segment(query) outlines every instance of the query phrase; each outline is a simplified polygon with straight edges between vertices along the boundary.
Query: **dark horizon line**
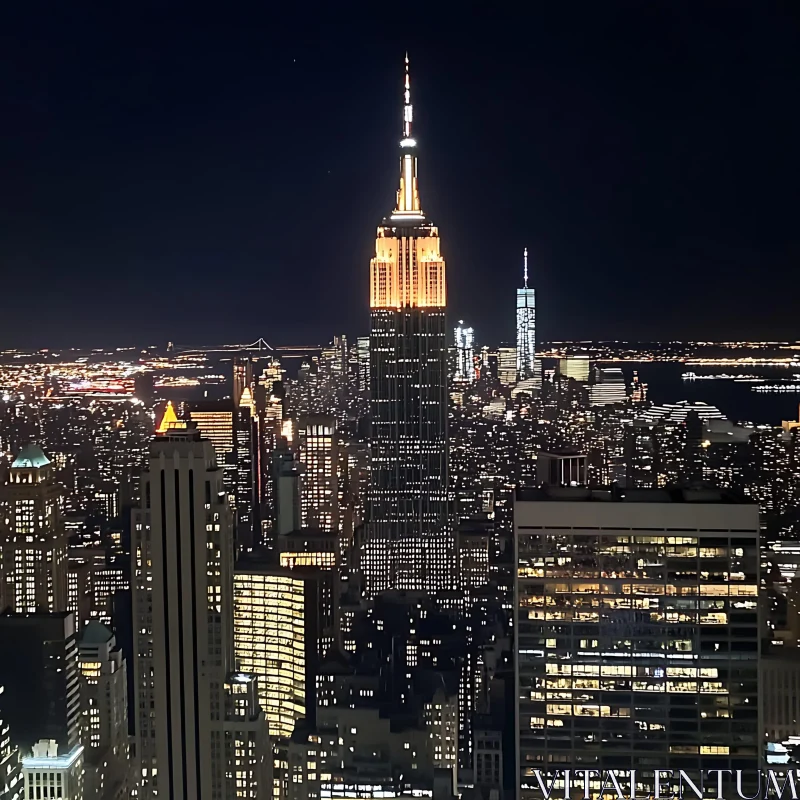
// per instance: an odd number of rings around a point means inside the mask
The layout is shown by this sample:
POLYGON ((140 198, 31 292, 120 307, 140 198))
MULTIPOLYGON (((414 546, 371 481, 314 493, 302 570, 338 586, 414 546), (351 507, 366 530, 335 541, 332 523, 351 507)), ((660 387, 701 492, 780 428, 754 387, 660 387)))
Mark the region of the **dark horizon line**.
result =
MULTIPOLYGON (((625 345, 639 347, 645 347, 649 345, 713 345, 720 346, 736 344, 759 345, 795 345, 800 347, 800 339, 709 339, 705 337, 697 338, 665 339, 631 339, 627 338, 577 339, 562 339, 542 340, 536 350, 545 346, 560 345, 625 345)), ((0 355, 15 353, 31 354, 74 351, 79 352, 108 352, 112 350, 161 350, 166 351, 172 340, 168 340, 162 344, 112 344, 101 347, 90 345, 49 346, 39 347, 11 347, 0 349, 0 355)), ((238 350, 256 349, 257 339, 252 343, 219 343, 202 345, 190 344, 175 344, 173 352, 209 351, 216 350, 220 352, 230 351, 232 355, 238 350)), ((309 342, 273 344, 262 338, 267 346, 263 351, 278 353, 283 350, 292 349, 318 349, 327 347, 329 343, 313 343, 309 342)), ((488 347, 514 346, 514 342, 500 341, 488 347)), ((368 338, 368 336, 352 337, 350 341, 355 342, 357 338, 368 338)))

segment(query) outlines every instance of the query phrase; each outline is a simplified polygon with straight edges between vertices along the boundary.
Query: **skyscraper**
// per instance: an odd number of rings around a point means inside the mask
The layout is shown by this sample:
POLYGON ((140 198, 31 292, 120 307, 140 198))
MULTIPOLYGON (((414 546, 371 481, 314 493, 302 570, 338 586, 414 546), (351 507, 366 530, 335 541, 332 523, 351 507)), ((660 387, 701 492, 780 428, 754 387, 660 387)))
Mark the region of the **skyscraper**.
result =
POLYGON ((82 730, 86 771, 85 796, 106 800, 130 795, 130 768, 128 738, 127 692, 126 662, 112 632, 100 622, 93 620, 81 632, 78 655, 81 680, 82 730))
MULTIPOLYGON (((653 793, 653 770, 685 770, 698 782, 700 768, 742 769, 752 776, 760 763, 763 731, 760 725, 758 683, 761 634, 759 603, 759 506, 715 490, 594 490, 578 488, 517 489, 515 505, 515 648, 518 785, 520 799, 540 797, 537 773, 580 765, 580 770, 639 769, 639 797, 653 793)), ((553 797, 562 794, 563 783, 553 786, 553 797)))
POLYGON ((205 401, 194 405, 190 411, 190 420, 195 423, 202 437, 209 440, 213 446, 218 465, 222 469, 230 495, 235 493, 236 477, 235 405, 230 401, 205 401))
POLYGON ((465 326, 463 321, 459 321, 458 326, 454 329, 455 337, 456 361, 455 380, 459 382, 469 382, 475 380, 474 349, 474 328, 465 326))
POLYGON ((517 376, 520 381, 535 377, 536 370, 535 347, 535 290, 528 287, 528 272, 527 247, 524 251, 524 283, 523 288, 517 289, 516 296, 517 362, 517 376))
MULTIPOLYGON (((218 467, 213 446, 193 428, 168 430, 151 444, 149 471, 143 476, 143 506, 134 519, 133 541, 135 657, 136 730, 137 754, 141 761, 140 797, 164 796, 176 800, 206 800, 226 796, 226 786, 247 764, 227 762, 226 726, 240 724, 226 716, 230 703, 227 690, 233 664, 233 541, 230 510, 225 491, 222 470, 218 467)), ((258 776, 240 776, 249 785, 258 776)), ((257 724, 255 708, 248 721, 257 724)), ((262 756, 249 763, 263 763, 262 756)))
POLYGON ((73 753, 80 747, 80 689, 78 669, 78 654, 73 615, 67 612, 49 613, 14 613, 7 611, 0 616, 0 660, 0 683, 5 689, 2 707, 3 719, 10 727, 12 743, 20 749, 21 755, 27 756, 34 745, 42 739, 55 741, 62 754, 73 753))
POLYGON ((418 192, 416 142, 412 135, 412 110, 407 56, 406 62, 400 185, 395 209, 377 229, 376 254, 371 263, 370 305, 371 309, 370 354, 371 477, 367 515, 369 527, 364 563, 367 593, 389 587, 432 590, 451 585, 453 558, 447 503, 448 482, 446 296, 445 263, 441 255, 438 230, 423 213, 418 192))
MULTIPOLYGON (((222 468, 227 491, 231 499, 231 507, 233 511, 237 545, 248 548, 253 544, 253 523, 255 496, 253 462, 254 443, 251 404, 226 401, 197 403, 191 410, 190 415, 203 437, 209 439, 213 445, 218 464, 222 468)), ((245 396, 245 391, 248 387, 244 385, 239 401, 245 396)))
POLYGON ((271 735, 275 737, 290 737, 298 718, 313 716, 315 668, 317 660, 316 647, 317 632, 316 609, 313 602, 312 583, 301 572, 257 562, 245 562, 237 566, 234 581, 234 618, 236 659, 241 668, 258 675, 260 697, 271 735))
POLYGON ((67 565, 66 536, 59 514, 59 500, 61 489, 55 478, 53 466, 38 445, 30 444, 23 448, 11 464, 7 482, 0 492, 0 597, 0 610, 7 608, 19 613, 65 611, 67 607, 67 565))
MULTIPOLYGON (((0 799, 5 800, 22 800, 23 794, 23 781, 18 749, 10 743, 10 726, 0 715, 0 799)), ((4 687, 0 684, 0 711, 2 708, 4 687)))
POLYGON ((366 392, 369 388, 369 374, 370 362, 369 337, 357 337, 357 357, 358 379, 358 385, 359 391, 366 392))
POLYGON ((595 382, 590 388, 590 405, 595 406, 618 404, 626 402, 627 398, 625 378, 621 369, 617 367, 600 368, 595 368, 595 382))
POLYGON ((501 346, 498 350, 498 379, 503 386, 512 386, 516 383, 517 373, 517 348, 509 346, 501 346))
POLYGON ((300 459, 305 469, 302 479, 301 499, 302 523, 304 527, 314 527, 329 531, 339 531, 339 493, 338 484, 339 454, 338 435, 335 417, 326 415, 311 415, 300 418, 298 432, 300 459))
POLYGON ((304 467, 297 459, 295 454, 289 447, 285 438, 281 437, 277 446, 271 454, 271 461, 273 492, 274 519, 273 532, 274 536, 280 536, 302 527, 302 482, 304 467))

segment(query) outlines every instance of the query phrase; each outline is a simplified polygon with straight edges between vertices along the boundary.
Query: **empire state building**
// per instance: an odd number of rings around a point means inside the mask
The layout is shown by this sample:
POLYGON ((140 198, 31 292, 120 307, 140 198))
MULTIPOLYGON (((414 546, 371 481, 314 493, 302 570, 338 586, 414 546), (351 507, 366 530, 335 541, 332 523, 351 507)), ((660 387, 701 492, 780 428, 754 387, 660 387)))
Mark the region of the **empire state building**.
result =
POLYGON ((406 56, 402 138, 400 142, 400 177, 395 210, 378 226, 375 253, 370 266, 370 296, 371 318, 370 344, 371 482, 368 497, 366 538, 362 564, 368 595, 388 588, 424 590, 430 592, 452 587, 455 579, 453 533, 448 514, 448 480, 446 300, 445 263, 441 255, 438 229, 423 213, 418 188, 416 141, 412 135, 412 110, 408 61, 406 56))

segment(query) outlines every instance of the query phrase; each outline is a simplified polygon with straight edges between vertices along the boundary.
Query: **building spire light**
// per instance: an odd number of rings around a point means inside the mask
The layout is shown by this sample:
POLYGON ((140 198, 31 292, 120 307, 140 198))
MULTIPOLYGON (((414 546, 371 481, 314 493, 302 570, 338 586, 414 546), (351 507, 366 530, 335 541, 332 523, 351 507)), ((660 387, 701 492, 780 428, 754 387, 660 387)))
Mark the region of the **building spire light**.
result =
POLYGON ((527 246, 524 250, 524 288, 527 289, 528 287, 528 253, 527 246))
POLYGON ((410 85, 409 62, 408 54, 406 51, 405 58, 405 72, 404 95, 404 117, 403 140, 411 140, 411 129, 413 118, 413 108, 410 97, 410 85))
POLYGON ((416 145, 416 141, 412 136, 413 107, 411 103, 409 63, 408 52, 405 56, 403 122, 403 137, 399 143, 402 148, 400 186, 398 193, 397 205, 392 215, 391 219, 408 219, 419 220, 423 219, 418 192, 416 155, 413 151, 416 145))

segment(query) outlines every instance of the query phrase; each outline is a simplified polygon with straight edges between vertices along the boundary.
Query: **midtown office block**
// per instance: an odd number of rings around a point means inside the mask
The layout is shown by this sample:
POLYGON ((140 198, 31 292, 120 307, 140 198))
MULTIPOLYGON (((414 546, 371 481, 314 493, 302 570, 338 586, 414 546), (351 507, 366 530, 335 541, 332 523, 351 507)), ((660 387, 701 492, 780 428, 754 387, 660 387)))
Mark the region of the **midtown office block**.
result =
POLYGON ((756 770, 760 763, 762 740, 759 718, 758 676, 760 644, 759 606, 759 507, 715 490, 593 490, 577 488, 517 489, 515 504, 515 560, 514 625, 517 633, 516 672, 516 725, 520 798, 537 796, 536 771, 569 768, 638 770, 644 787, 653 769, 681 769, 696 775, 701 768, 756 770))
MULTIPOLYGON (((208 800, 232 796, 236 785, 251 787, 260 780, 260 770, 252 771, 266 756, 231 762, 239 748, 228 746, 228 735, 241 728, 258 724, 258 711, 252 708, 243 721, 236 702, 231 699, 228 678, 233 671, 233 535, 231 513, 224 481, 211 441, 202 439, 197 428, 173 428, 155 438, 151 445, 149 467, 143 478, 143 507, 134 518, 133 547, 133 604, 135 640, 136 745, 141 767, 139 797, 165 796, 177 800, 208 800)), ((253 746, 267 738, 252 735, 253 746)))
POLYGON ((252 561, 237 565, 234 584, 234 618, 236 659, 240 669, 258 676, 259 697, 272 737, 291 737, 297 719, 313 717, 315 701, 313 688, 316 662, 316 609, 314 605, 313 585, 302 573, 281 567, 252 561))

